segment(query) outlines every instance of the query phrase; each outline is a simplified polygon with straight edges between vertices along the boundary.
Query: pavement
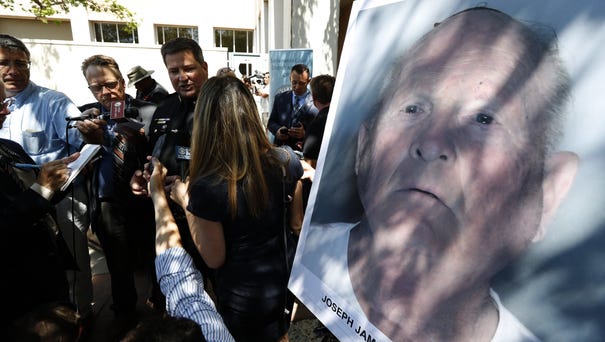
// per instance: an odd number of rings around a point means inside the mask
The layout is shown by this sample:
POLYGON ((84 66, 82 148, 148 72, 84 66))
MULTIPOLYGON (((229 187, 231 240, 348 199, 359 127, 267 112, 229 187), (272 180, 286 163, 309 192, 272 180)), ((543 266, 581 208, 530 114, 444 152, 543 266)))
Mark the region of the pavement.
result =
MULTIPOLYGON (((81 342, 105 342, 120 341, 128 331, 134 327, 140 321, 159 314, 145 303, 151 292, 151 281, 140 271, 135 272, 135 280, 138 296, 135 316, 123 318, 116 317, 110 307, 112 302, 111 297, 110 278, 102 249, 93 233, 89 233, 89 251, 93 276, 93 302, 94 316, 89 330, 81 342)), ((338 341, 333 337, 315 334, 315 329, 321 325, 317 319, 302 305, 297 305, 295 309, 295 315, 289 331, 289 340, 293 342, 315 342, 338 341)))

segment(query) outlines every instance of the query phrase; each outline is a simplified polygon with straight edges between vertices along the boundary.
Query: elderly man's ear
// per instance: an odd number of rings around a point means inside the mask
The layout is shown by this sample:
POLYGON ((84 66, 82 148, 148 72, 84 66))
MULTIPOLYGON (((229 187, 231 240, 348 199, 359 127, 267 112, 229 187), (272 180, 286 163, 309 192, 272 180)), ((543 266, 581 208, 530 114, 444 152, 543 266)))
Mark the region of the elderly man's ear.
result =
POLYGON ((559 206, 565 197, 572 184, 578 169, 579 159, 577 155, 572 152, 563 151, 552 154, 545 162, 545 174, 542 186, 543 194, 543 201, 542 216, 540 226, 533 241, 537 241, 543 238, 546 231, 546 227, 551 220, 559 206))

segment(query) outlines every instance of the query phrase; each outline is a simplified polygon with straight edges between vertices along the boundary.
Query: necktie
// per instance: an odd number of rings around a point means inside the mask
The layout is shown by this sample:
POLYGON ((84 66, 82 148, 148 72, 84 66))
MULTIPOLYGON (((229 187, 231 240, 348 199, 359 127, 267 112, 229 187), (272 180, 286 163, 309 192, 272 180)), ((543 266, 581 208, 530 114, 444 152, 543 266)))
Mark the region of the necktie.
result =
POLYGON ((302 96, 296 96, 295 111, 297 111, 301 108, 304 103, 304 97, 302 96))

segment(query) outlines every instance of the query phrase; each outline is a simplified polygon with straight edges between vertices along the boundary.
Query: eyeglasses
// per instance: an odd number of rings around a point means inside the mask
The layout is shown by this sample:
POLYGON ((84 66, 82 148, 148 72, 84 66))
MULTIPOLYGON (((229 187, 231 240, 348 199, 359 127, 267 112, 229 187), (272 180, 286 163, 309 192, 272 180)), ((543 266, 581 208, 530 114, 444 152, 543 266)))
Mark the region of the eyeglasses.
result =
POLYGON ((0 60, 0 70, 4 71, 10 68, 11 64, 12 65, 18 70, 23 71, 28 70, 30 69, 31 61, 19 60, 10 61, 12 60, 0 60))
POLYGON ((7 98, 6 98, 1 102, 0 103, 0 111, 3 111, 9 107, 14 104, 15 99, 11 97, 7 98))
POLYGON ((88 88, 93 92, 101 92, 104 87, 110 90, 114 89, 118 86, 119 82, 120 81, 112 81, 101 84, 93 85, 89 85, 88 88))

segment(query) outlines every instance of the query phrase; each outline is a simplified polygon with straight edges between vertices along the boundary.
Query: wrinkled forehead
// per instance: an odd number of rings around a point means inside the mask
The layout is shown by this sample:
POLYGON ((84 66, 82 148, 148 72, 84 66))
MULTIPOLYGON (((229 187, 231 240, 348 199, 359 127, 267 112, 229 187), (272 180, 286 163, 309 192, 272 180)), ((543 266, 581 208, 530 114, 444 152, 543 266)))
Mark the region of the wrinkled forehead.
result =
POLYGON ((524 98, 540 83, 535 81, 541 77, 538 67, 543 60, 543 52, 532 44, 531 34, 525 26, 504 14, 489 10, 475 10, 461 13, 447 19, 413 45, 408 51, 395 65, 392 71, 390 84, 385 90, 384 99, 393 98, 408 85, 424 80, 434 83, 455 73, 461 77, 476 77, 494 80, 494 84, 499 87, 497 97, 503 103, 515 96, 524 98), (474 72, 481 65, 487 71, 480 75, 474 72))
POLYGON ((517 67, 527 67, 528 62, 526 54, 529 50, 521 30, 522 26, 514 20, 501 16, 497 13, 489 11, 472 11, 459 14, 448 19, 422 38, 412 47, 403 61, 403 71, 407 71, 412 67, 417 67, 423 63, 430 63, 431 67, 436 68, 450 67, 454 68, 458 66, 479 61, 485 63, 493 64, 496 70, 511 69, 517 67))

